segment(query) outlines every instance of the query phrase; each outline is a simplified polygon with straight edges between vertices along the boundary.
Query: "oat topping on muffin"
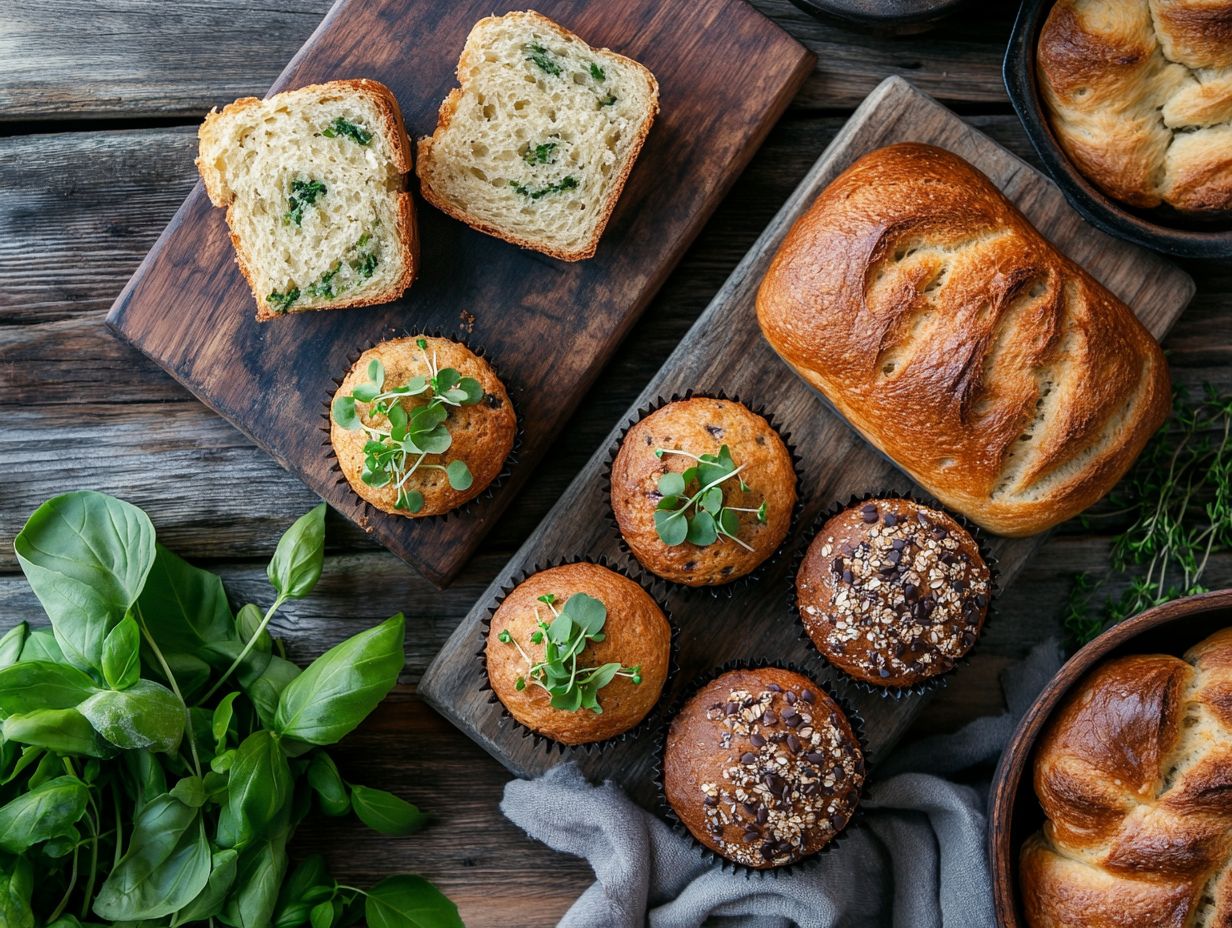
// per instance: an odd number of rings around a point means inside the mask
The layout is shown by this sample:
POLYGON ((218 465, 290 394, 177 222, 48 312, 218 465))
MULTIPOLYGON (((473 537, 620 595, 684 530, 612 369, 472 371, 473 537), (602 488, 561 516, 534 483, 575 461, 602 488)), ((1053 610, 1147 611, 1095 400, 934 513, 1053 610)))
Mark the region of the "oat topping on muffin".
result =
POLYGON ((906 500, 870 500, 829 519, 810 547, 797 579, 799 609, 806 628, 819 650, 842 669, 867 682, 891 686, 907 686, 947 671, 974 646, 986 615, 991 585, 990 573, 969 533, 946 514, 906 500))
POLYGON ((768 667, 761 670, 728 672, 703 688, 674 720, 664 759, 664 789, 678 817, 699 841, 733 862, 760 869, 792 863, 823 848, 844 828, 856 809, 864 777, 863 753, 846 717, 836 703, 807 678, 792 671, 768 667))

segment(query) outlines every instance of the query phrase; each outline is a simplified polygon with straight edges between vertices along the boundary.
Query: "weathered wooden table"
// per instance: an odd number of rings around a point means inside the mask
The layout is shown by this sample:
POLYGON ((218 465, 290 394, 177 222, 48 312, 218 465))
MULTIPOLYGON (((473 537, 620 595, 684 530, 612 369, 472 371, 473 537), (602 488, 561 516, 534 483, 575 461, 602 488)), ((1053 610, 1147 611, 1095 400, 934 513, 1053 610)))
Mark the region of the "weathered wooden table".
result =
MULTIPOLYGON (((73 488, 92 488, 122 496, 151 512, 162 542, 223 574, 235 598, 265 596, 264 564, 281 529, 316 501, 306 489, 147 361, 114 340, 103 327, 103 314, 194 182, 195 126, 208 107, 262 92, 319 21, 331 0, 279 0, 263 5, 206 0, 190 4, 133 0, 6 0, 0 19, 0 593, 0 629, 42 614, 17 569, 10 542, 30 512, 47 497, 73 488)), ((306 824, 299 847, 325 849, 339 878, 366 883, 397 869, 423 873, 453 896, 470 928, 553 925, 591 878, 587 865, 537 846, 506 821, 497 810, 506 771, 415 699, 414 682, 446 637, 674 346, 853 108, 886 74, 902 74, 1022 156, 1034 160, 1002 89, 999 70, 1012 4, 977 4, 928 35, 885 39, 815 22, 784 0, 755 0, 755 4, 817 53, 817 70, 603 375, 528 486, 458 581, 443 594, 339 518, 330 517, 325 575, 314 596, 287 609, 277 627, 297 659, 308 659, 352 631, 402 609, 409 618, 405 683, 365 728, 348 740, 340 758, 353 779, 391 788, 435 814, 435 825, 411 839, 385 839, 354 825, 306 824)), ((1073 525, 1056 534, 1002 602, 1002 613, 973 660, 921 718, 920 732, 945 730, 1001 706, 997 672, 1057 627, 1072 573, 1105 568, 1109 538, 1073 525)), ((1176 383, 1232 390, 1232 265, 1188 264, 1199 293, 1165 344, 1176 383)), ((1208 571, 1209 585, 1232 586, 1232 558, 1222 557, 1208 571)))

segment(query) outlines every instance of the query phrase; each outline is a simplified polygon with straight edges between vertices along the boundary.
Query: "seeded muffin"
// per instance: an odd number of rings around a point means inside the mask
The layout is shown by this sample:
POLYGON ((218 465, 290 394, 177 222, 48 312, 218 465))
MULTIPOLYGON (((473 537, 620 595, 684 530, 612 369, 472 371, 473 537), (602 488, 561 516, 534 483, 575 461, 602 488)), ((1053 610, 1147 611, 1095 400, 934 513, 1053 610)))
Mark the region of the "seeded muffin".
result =
POLYGON ((678 819, 700 843, 730 861, 759 870, 794 863, 823 849, 847 824, 857 808, 866 772, 861 747, 850 722, 836 702, 807 677, 783 668, 728 671, 710 682, 690 699, 671 722, 663 757, 663 789, 678 819))
POLYGON ((975 644, 986 618, 991 588, 990 571, 970 533, 947 514, 904 498, 873 499, 841 511, 823 525, 806 552, 795 581, 800 616, 812 641, 827 660, 856 679, 875 686, 910 687, 949 671, 975 644))
POLYGON ((482 493, 499 475, 514 443, 517 421, 508 394, 488 363, 463 345, 444 338, 413 336, 383 342, 360 356, 339 386, 331 405, 331 443, 344 477, 359 496, 383 512, 412 517, 439 515, 460 506, 482 493))
POLYGON ((485 647, 485 661, 490 687, 515 720, 535 732, 568 745, 603 741, 632 729, 650 713, 660 697, 670 666, 671 628, 665 615, 653 598, 637 583, 598 564, 574 563, 538 572, 521 583, 505 597, 492 617, 485 647), (561 659, 554 663, 548 660, 551 646, 561 659), (576 663, 565 655, 576 651, 576 663))
POLYGON ((774 553, 788 533, 796 500, 796 478, 789 451, 775 429, 761 416, 733 401, 710 398, 695 398, 668 403, 637 422, 626 435, 612 465, 611 503, 621 534, 633 554, 646 569, 670 581, 694 587, 720 585, 750 573, 774 553))

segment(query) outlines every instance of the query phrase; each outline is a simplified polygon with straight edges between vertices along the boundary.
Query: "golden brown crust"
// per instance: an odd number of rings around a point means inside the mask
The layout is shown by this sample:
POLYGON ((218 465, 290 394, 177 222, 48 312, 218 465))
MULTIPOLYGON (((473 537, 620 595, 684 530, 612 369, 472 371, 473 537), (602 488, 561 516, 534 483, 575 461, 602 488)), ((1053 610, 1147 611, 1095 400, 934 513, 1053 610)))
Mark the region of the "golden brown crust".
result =
POLYGON ((748 574, 772 555, 787 535, 797 497, 796 479, 790 454, 779 435, 762 416, 733 401, 709 398, 695 398, 669 403, 640 420, 629 430, 612 465, 611 504, 623 538, 642 565, 660 577, 689 586, 719 585, 748 574), (655 530, 654 513, 659 500, 658 481, 666 472, 680 473, 695 463, 690 457, 668 454, 657 458, 655 449, 682 450, 694 455, 715 454, 726 443, 737 466, 745 469, 722 485, 725 505, 754 510, 766 502, 766 523, 759 523, 755 512, 740 512, 739 538, 751 551, 725 538, 703 547, 687 542, 669 547, 655 530), (740 491, 741 478, 748 484, 749 492, 740 491))
POLYGON ((846 509, 827 520, 809 546, 795 579, 800 619, 814 644, 830 663, 857 679, 876 686, 909 687, 951 670, 973 647, 982 629, 990 598, 991 577, 974 538, 948 514, 904 498, 868 500, 846 509))
POLYGON ((757 298, 758 320, 770 345, 869 440, 943 503, 1000 535, 1033 535, 1084 510, 1112 488, 1166 417, 1171 403, 1168 369, 1158 345, 1123 303, 1047 242, 984 175, 951 152, 921 144, 897 144, 864 155, 833 181, 789 231, 761 285, 757 298))
POLYGON ((1213 0, 1057 0, 1042 27, 1036 54, 1040 88, 1058 141, 1080 171, 1112 197, 1139 207, 1153 207, 1164 201, 1181 210, 1196 213, 1232 211, 1232 72, 1232 1, 1213 0))
MULTIPOLYGON (((646 79, 653 104, 631 145, 628 157, 613 181, 610 195, 604 205, 591 240, 575 251, 559 249, 521 237, 488 223, 453 204, 433 189, 419 166, 420 193, 426 201, 451 217, 479 231, 523 248, 541 252, 559 260, 573 262, 592 258, 607 224, 659 110, 658 83, 652 72, 639 62, 604 47, 593 51, 614 57, 631 66, 646 79)), ((417 143, 417 158, 420 166, 430 160, 433 142, 448 129, 463 93, 459 86, 451 90, 444 99, 439 110, 437 125, 432 135, 420 138, 417 143)), ((580 37, 539 13, 528 10, 520 14, 536 19, 542 28, 555 32, 565 39, 583 41, 580 37)), ((467 52, 465 46, 454 72, 460 84, 467 66, 467 52)), ((502 18, 494 16, 478 20, 472 31, 488 21, 502 18)))
MULTIPOLYGON (((310 85, 283 93, 301 93, 307 96, 329 93, 351 92, 368 96, 378 108, 382 119, 381 134, 394 143, 394 166, 401 175, 404 188, 407 174, 412 168, 411 146, 396 97, 384 84, 368 79, 350 79, 310 85)), ((397 238, 403 245, 403 271, 393 283, 382 291, 364 296, 339 297, 333 305, 310 307, 311 310, 355 308, 386 303, 398 298, 409 288, 418 271, 419 246, 412 194, 404 189, 399 196, 396 218, 397 238)), ((215 206, 227 208, 227 223, 237 265, 252 291, 257 304, 256 319, 262 322, 288 315, 274 310, 256 288, 251 256, 247 253, 231 221, 232 198, 227 196, 221 176, 199 154, 195 161, 208 197, 215 206)), ((211 109, 198 132, 201 150, 212 143, 221 121, 267 101, 248 96, 225 106, 222 110, 211 109)))
MULTIPOLYGON (((478 496, 498 477, 513 446, 517 427, 517 417, 505 388, 487 361, 456 341, 426 336, 410 336, 384 342, 364 352, 350 369, 335 393, 335 398, 350 395, 356 387, 368 381, 367 369, 372 359, 379 359, 385 367, 385 385, 401 386, 414 377, 431 375, 428 363, 416 342, 422 338, 427 342, 427 354, 435 357, 438 369, 453 368, 479 382, 486 396, 475 405, 450 407, 446 424, 454 442, 444 455, 429 455, 426 463, 445 464, 456 459, 465 462, 474 478, 469 490, 454 490, 441 470, 419 469, 405 486, 422 492, 425 506, 416 514, 396 509, 397 491, 392 485, 373 487, 361 481, 367 435, 362 429, 347 430, 330 419, 330 439, 342 473, 357 495, 384 512, 409 517, 426 517, 450 511, 478 496)), ((355 404, 365 424, 387 426, 387 419, 368 417, 366 403, 355 404)), ((427 402, 427 395, 402 400, 408 411, 427 402)))
POLYGON ((490 687, 512 716, 529 729, 565 744, 591 743, 614 737, 634 728, 652 711, 660 696, 670 668, 671 629, 665 615, 651 596, 634 581, 597 564, 577 563, 544 570, 529 577, 508 594, 493 615, 485 646, 485 662, 490 687), (515 688, 518 678, 527 679, 528 663, 514 644, 500 641, 498 635, 506 630, 533 660, 542 660, 544 646, 529 641, 540 619, 551 622, 551 611, 537 599, 546 594, 554 595, 557 610, 575 593, 584 593, 603 602, 607 609, 603 641, 588 644, 579 660, 579 666, 595 666, 616 661, 627 667, 640 666, 641 684, 620 675, 598 691, 601 715, 585 709, 573 712, 552 708, 550 694, 528 680, 521 692, 515 688))
POLYGON ((1166 655, 1135 655, 1110 661, 1087 675, 1047 727, 1036 753, 1033 782, 1046 819, 1043 831, 1028 841, 1019 860, 1025 911, 1033 928, 1056 928, 1078 924, 1095 928, 1150 928, 1232 924, 1232 794, 1232 717, 1226 712, 1232 684, 1232 629, 1225 629, 1193 648, 1182 659, 1166 655))
POLYGON ((671 721, 663 759, 663 787, 667 799, 680 822, 702 844, 729 860, 757 869, 767 869, 797 861, 821 850, 845 827, 857 808, 864 779, 864 762, 859 742, 842 708, 806 676, 783 668, 727 671, 700 689, 671 721))

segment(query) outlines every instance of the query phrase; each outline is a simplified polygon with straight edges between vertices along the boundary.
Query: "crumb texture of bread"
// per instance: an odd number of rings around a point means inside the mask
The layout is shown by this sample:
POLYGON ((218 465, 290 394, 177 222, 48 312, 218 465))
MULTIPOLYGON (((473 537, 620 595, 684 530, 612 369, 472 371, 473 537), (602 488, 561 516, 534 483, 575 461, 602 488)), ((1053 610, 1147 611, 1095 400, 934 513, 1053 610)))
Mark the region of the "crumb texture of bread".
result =
POLYGON ((197 164, 212 203, 225 207, 238 262, 257 298, 259 319, 306 310, 368 305, 394 299, 406 289, 414 275, 415 233, 410 194, 406 192, 404 175, 410 168, 409 144, 393 94, 376 81, 335 81, 281 93, 266 100, 244 99, 209 114, 199 133, 200 151, 197 164))
POLYGON ((483 19, 471 30, 457 68, 459 84, 443 102, 435 134, 419 141, 417 169, 424 197, 443 211, 481 231, 567 261, 591 257, 658 110, 658 84, 643 65, 606 49, 596 49, 543 16, 530 11, 483 19))

